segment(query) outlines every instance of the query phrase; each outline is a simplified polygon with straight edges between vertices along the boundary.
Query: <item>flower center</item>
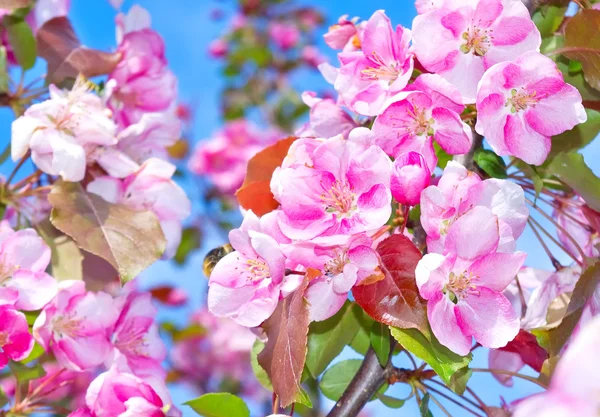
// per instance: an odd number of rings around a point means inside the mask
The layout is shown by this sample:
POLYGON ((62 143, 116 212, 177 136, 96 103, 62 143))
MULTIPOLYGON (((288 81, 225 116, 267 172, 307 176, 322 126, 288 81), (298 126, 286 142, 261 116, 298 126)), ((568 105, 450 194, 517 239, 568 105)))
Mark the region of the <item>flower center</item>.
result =
POLYGON ((13 275, 20 267, 19 265, 10 265, 6 263, 4 260, 0 261, 0 287, 4 287, 13 275))
POLYGON ((479 295, 479 291, 476 290, 477 286, 471 283, 479 278, 478 277, 466 271, 458 275, 453 272, 450 273, 448 282, 442 291, 449 295, 450 299, 454 302, 464 299, 470 294, 479 295))
POLYGON ((390 64, 386 64, 381 56, 377 52, 373 52, 372 55, 367 57, 372 64, 373 65, 362 70, 363 78, 370 80, 385 80, 392 84, 397 79, 401 72, 398 63, 396 62, 390 64))
POLYGON ((433 126, 434 120, 433 118, 429 117, 425 109, 419 109, 418 107, 414 107, 412 112, 409 110, 408 114, 412 119, 412 123, 406 127, 409 132, 417 136, 421 136, 425 134, 428 136, 432 136, 434 132, 433 126))
POLYGON ((462 34, 462 37, 466 42, 460 46, 460 51, 465 54, 472 53, 473 55, 482 57, 487 53, 491 46, 491 41, 493 38, 491 35, 491 30, 487 29, 481 29, 476 26, 472 26, 462 34))
POLYGON ((2 348, 8 343, 9 339, 9 334, 6 332, 0 332, 0 352, 4 351, 3 350, 2 348))
POLYGON ((80 328, 81 320, 72 319, 68 317, 63 316, 59 316, 52 320, 52 327, 54 335, 56 339, 62 339, 64 336, 77 337, 80 328))
POLYGON ((540 99, 536 98, 537 93, 538 92, 534 91, 530 93, 526 91, 522 86, 519 90, 515 89, 511 89, 511 96, 506 99, 505 107, 511 107, 511 113, 516 113, 520 111, 525 110, 529 107, 534 107, 540 99))
POLYGON ((344 268, 350 261, 347 255, 347 249, 342 251, 336 251, 335 256, 324 265, 323 271, 325 275, 329 277, 333 277, 342 273, 344 268))
POLYGON ((350 213, 358 207, 354 203, 355 195, 347 182, 341 182, 337 179, 328 191, 322 193, 320 197, 326 206, 326 212, 331 213, 337 213, 337 217, 342 217, 350 213))
POLYGON ((250 281, 255 282, 261 281, 265 279, 270 278, 270 271, 268 266, 265 261, 257 259, 247 259, 247 269, 250 276, 249 279, 250 281))

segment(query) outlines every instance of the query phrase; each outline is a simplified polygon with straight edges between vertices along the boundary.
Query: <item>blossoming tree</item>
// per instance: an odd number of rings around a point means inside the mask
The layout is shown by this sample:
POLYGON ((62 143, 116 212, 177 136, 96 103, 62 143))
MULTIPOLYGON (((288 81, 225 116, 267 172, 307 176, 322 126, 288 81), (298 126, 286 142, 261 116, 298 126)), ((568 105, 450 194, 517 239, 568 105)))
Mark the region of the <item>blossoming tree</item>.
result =
POLYGON ((209 46, 210 56, 223 61, 223 74, 229 81, 223 96, 224 129, 199 144, 188 159, 183 133, 191 115, 177 100, 177 78, 166 61, 164 40, 152 27, 149 12, 137 5, 116 16, 116 46, 111 52, 82 47, 67 16, 69 1, 1 0, 0 103, 14 111, 11 135, 1 159, 14 161, 0 187, 0 358, 1 416, 167 417, 189 412, 207 417, 302 416, 355 417, 373 400, 393 409, 416 404, 421 415, 530 416, 597 416, 599 408, 600 266, 600 181, 578 153, 600 133, 600 12, 590 0, 538 2, 515 0, 416 0, 417 14, 410 29, 391 23, 395 17, 375 8, 367 19, 341 17, 322 37, 337 54, 338 64, 328 63, 313 42, 323 18, 317 11, 284 0, 242 1, 227 33, 209 46), (174 182, 177 174, 202 176, 202 216, 228 231, 228 242, 208 253, 203 266, 208 280, 207 306, 194 313, 186 327, 156 322, 157 304, 182 305, 187 295, 170 286, 145 290, 138 275, 156 261, 174 259, 181 263, 195 246, 195 227, 185 222, 194 214, 186 190, 174 182), (537 394, 511 402, 484 402, 469 379, 475 373, 488 373, 506 387, 523 378, 540 389, 537 394), (295 92, 288 79, 299 68, 319 69, 334 93, 295 92), (201 396, 175 405, 168 389, 171 382, 186 383, 201 396), (552 270, 533 269, 528 253, 540 247, 552 270), (209 209, 215 200, 230 207, 224 218, 240 226, 230 226, 209 209), (38 58, 48 65, 42 79, 27 79, 38 58), (394 383, 408 387, 409 397, 398 398, 388 390, 394 383), (488 367, 472 366, 473 354, 486 354, 488 367), (254 110, 259 113, 261 129, 249 121, 254 110), (329 411, 321 405, 323 396, 336 402, 329 411), (361 359, 343 360, 351 348, 361 359), (526 230, 535 240, 520 238, 526 230))

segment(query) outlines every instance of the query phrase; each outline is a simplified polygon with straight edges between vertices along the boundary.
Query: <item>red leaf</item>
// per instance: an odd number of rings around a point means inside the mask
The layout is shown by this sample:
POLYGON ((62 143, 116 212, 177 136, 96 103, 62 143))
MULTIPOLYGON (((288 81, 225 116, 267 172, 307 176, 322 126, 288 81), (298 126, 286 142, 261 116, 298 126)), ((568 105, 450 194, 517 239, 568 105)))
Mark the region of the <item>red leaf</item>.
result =
POLYGON ((309 279, 305 278, 300 286, 293 294, 280 301, 272 316, 262 324, 268 338, 265 347, 258 356, 258 362, 265 369, 271 380, 275 394, 280 398, 281 407, 287 407, 297 400, 297 394, 301 391, 300 382, 307 354, 307 338, 310 319, 308 305, 304 298, 304 294, 309 279))
POLYGON ((241 206, 248 210, 252 210, 257 216, 261 216, 274 210, 280 205, 274 198, 270 188, 270 183, 273 172, 276 168, 280 166, 287 153, 290 146, 298 138, 294 137, 283 139, 259 152, 249 161, 245 180, 241 187, 237 190, 236 195, 241 206))
POLYGON ((524 330, 520 330, 517 336, 510 342, 506 346, 498 349, 500 350, 519 354, 523 362, 538 372, 541 372, 542 366, 544 362, 549 356, 545 349, 540 347, 535 336, 524 330))
POLYGON ((153 298, 157 300, 166 305, 173 306, 179 306, 183 305, 187 302, 188 298, 186 292, 180 289, 168 286, 161 286, 153 288, 150 292, 153 298))
POLYGON ((376 248, 381 260, 380 268, 384 275, 383 279, 369 285, 355 286, 352 292, 357 303, 375 320, 385 324, 400 328, 416 328, 424 333, 428 331, 426 308, 426 302, 420 297, 415 279, 415 271, 417 264, 422 257, 421 253, 411 241, 403 235, 395 234, 382 241, 376 248))
POLYGON ((37 32, 38 54, 48 62, 47 81, 54 83, 59 83, 67 78, 76 78, 81 72, 86 78, 110 73, 119 62, 121 57, 119 53, 107 53, 82 46, 68 18, 63 16, 54 18, 46 22, 37 32))

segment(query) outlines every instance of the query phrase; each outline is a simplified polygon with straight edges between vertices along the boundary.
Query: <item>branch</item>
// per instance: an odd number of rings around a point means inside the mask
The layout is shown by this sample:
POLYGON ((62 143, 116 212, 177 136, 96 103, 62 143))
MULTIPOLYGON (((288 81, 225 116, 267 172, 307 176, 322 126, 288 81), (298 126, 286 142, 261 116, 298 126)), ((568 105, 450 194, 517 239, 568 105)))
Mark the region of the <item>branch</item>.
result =
POLYGON ((462 164, 466 168, 471 171, 477 171, 477 168, 474 163, 473 158, 475 153, 477 149, 481 148, 483 143, 483 136, 479 135, 475 130, 472 130, 473 134, 473 142, 469 151, 465 154, 459 155, 454 155, 453 160, 458 162, 462 164))
POLYGON ((357 416, 365 405, 387 380, 394 370, 391 360, 393 349, 391 349, 390 358, 385 368, 381 366, 377 357, 372 348, 369 348, 361 366, 353 379, 341 397, 326 417, 353 417, 357 416))

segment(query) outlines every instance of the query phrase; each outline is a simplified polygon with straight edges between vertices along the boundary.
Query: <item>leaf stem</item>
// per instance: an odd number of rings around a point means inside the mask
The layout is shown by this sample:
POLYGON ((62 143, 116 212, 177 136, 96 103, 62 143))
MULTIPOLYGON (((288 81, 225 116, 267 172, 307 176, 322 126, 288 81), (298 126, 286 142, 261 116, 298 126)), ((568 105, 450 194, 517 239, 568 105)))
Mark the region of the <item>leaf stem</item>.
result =
POLYGON ((5 184, 6 184, 7 187, 13 179, 18 171, 30 156, 30 151, 28 151, 19 161, 9 176, 5 184))
POLYGON ((475 368, 471 368, 471 371, 475 372, 484 373, 494 373, 504 375, 508 375, 525 380, 529 381, 547 390, 547 386, 541 382, 536 378, 526 375, 506 370, 497 369, 475 368))
MULTIPOLYGON (((444 393, 428 385, 424 384, 419 384, 423 386, 428 390, 442 397, 460 407, 474 415, 478 417, 482 417, 482 416, 459 402, 455 399, 444 393)), ((430 398, 434 398, 430 392, 430 398)), ((434 400, 438 406, 439 408, 439 404, 438 402, 434 400)))
MULTIPOLYGON (((474 407, 483 410, 481 411, 485 411, 483 406, 474 402, 468 398, 464 396, 459 395, 449 389, 446 385, 441 382, 434 379, 432 379, 428 381, 448 390, 462 399, 469 404, 474 407)), ((433 390, 433 387, 430 388, 433 390)))
POLYGON ((533 225, 534 224, 556 245, 580 266, 583 266, 582 262, 573 254, 556 239, 546 230, 542 227, 540 223, 532 217, 528 218, 528 222, 531 221, 533 225))
MULTIPOLYGON (((563 267, 561 263, 555 258, 536 228, 531 219, 528 219, 527 222, 549 258, 556 271, 560 271, 563 267)), ((522 295, 522 290, 520 284, 517 280, 518 286, 522 300, 522 304, 526 307, 526 303, 524 302, 524 298, 522 295)))

